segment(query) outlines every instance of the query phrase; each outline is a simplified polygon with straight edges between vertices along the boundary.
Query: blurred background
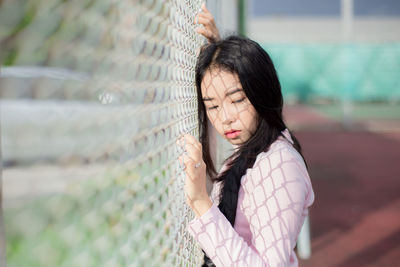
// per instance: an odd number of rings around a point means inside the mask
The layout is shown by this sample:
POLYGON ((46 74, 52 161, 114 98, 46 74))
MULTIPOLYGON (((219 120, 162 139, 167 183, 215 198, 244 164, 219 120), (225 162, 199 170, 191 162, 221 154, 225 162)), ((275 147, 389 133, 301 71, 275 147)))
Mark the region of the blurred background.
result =
MULTIPOLYGON (((183 193, 183 172, 176 160, 180 152, 174 142, 184 133, 198 134, 194 80, 194 66, 198 49, 205 40, 194 33, 194 17, 203 1, 162 0, 144 0, 122 1, 0 0, 0 79, 1 111, 2 209, 0 221, 0 266, 31 266, 198 266, 202 255, 185 230, 185 226, 193 216, 185 204, 183 193)), ((285 99, 285 119, 303 146, 316 197, 297 249, 301 266, 396 266, 400 260, 400 115, 400 2, 396 0, 281 0, 210 0, 206 3, 213 14, 222 35, 241 33, 259 42, 271 56, 277 69, 285 99)), ((230 150, 226 143, 217 138, 216 160, 219 165, 230 150)))
POLYGON ((400 1, 346 0, 321 1, 313 0, 284 0, 280 1, 264 0, 247 1, 247 15, 246 33, 261 44, 270 54, 277 68, 286 102, 286 120, 302 144, 316 196, 316 201, 310 211, 311 250, 305 253, 299 266, 397 266, 400 261, 400 200, 399 196, 400 182, 400 8, 400 1))

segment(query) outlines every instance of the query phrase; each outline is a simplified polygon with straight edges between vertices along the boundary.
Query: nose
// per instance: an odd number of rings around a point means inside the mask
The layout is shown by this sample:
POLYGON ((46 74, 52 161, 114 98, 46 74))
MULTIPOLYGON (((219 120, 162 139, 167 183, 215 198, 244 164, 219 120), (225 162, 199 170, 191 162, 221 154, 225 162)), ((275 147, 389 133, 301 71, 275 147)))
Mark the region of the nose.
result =
POLYGON ((229 105, 224 105, 226 106, 223 106, 220 113, 221 115, 221 120, 223 124, 229 124, 235 121, 235 116, 234 107, 233 107, 229 105))

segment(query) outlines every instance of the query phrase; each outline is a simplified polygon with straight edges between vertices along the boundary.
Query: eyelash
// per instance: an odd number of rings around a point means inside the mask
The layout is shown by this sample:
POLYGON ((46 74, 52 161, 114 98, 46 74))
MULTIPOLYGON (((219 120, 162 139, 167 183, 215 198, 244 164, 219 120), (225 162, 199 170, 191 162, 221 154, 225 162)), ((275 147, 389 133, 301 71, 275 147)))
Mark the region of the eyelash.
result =
MULTIPOLYGON (((233 101, 231 102, 235 104, 238 103, 243 102, 245 99, 244 97, 240 99, 235 101, 233 101)), ((217 106, 211 106, 213 107, 209 107, 208 110, 213 110, 219 107, 217 106)))

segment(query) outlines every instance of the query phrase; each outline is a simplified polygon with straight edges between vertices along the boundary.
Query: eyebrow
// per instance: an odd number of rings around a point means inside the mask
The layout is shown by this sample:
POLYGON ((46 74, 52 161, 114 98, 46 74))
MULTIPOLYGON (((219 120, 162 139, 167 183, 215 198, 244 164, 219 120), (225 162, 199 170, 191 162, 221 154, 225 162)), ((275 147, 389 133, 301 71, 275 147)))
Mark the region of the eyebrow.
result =
POLYGON ((236 89, 235 89, 231 91, 226 93, 226 97, 227 96, 234 94, 238 92, 243 91, 243 89, 242 88, 238 88, 236 89))
MULTIPOLYGON (((243 91, 243 89, 241 88, 237 88, 231 91, 226 93, 225 96, 229 96, 241 91, 243 91)), ((202 98, 203 101, 211 101, 215 98, 207 97, 202 98)))

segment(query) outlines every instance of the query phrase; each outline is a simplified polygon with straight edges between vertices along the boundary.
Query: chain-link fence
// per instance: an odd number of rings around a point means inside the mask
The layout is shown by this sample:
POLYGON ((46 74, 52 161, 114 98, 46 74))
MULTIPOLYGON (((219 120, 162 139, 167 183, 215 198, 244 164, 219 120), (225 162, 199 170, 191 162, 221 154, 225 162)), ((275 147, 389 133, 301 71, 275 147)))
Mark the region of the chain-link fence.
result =
POLYGON ((2 0, 0 4, 1 80, 1 128, 3 163, 3 202, 6 234, 8 266, 199 266, 202 254, 185 231, 187 222, 192 219, 192 213, 185 203, 183 192, 184 175, 177 162, 178 153, 175 142, 184 133, 197 134, 197 103, 195 95, 194 68, 197 52, 203 40, 194 30, 194 18, 201 4, 200 0, 183 1, 139 0, 128 1, 90 0, 71 1, 51 0, 2 0))

